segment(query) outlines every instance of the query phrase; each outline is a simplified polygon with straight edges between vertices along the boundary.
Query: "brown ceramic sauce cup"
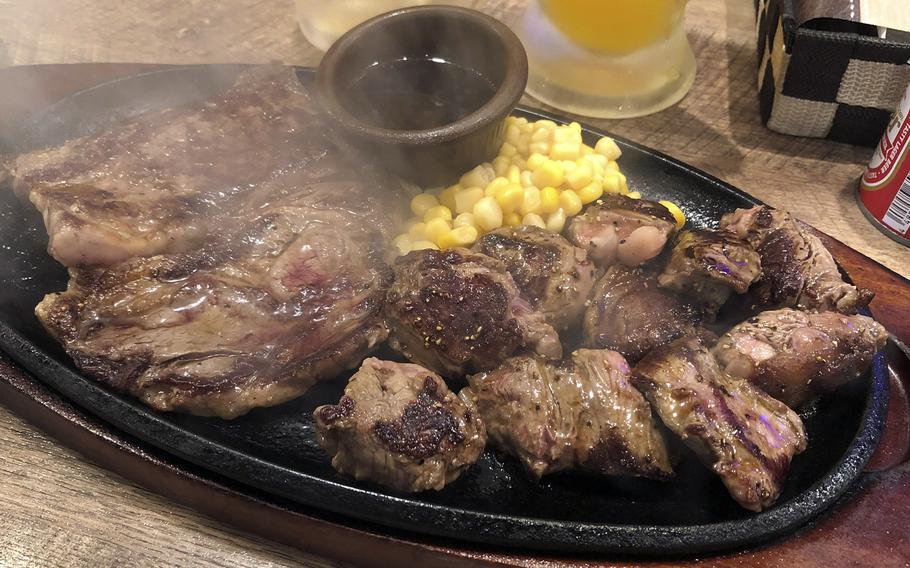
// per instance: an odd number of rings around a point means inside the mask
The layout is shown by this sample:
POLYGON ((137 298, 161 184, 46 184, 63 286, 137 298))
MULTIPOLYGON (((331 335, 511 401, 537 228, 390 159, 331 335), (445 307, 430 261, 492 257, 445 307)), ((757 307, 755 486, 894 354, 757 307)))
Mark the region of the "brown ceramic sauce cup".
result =
POLYGON ((320 103, 348 141, 387 170, 425 188, 454 183, 462 173, 495 156, 504 138, 504 121, 523 95, 528 73, 527 57, 519 39, 507 26, 493 18, 473 10, 449 6, 420 6, 390 12, 373 18, 347 32, 326 52, 316 74, 316 91, 320 103))

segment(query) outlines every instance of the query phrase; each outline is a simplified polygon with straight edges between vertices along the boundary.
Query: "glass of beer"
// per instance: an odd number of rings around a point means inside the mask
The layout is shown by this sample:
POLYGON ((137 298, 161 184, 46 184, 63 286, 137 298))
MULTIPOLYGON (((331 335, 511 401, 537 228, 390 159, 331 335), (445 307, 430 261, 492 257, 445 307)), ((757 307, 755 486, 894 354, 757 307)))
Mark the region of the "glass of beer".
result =
POLYGON ((519 33, 529 54, 529 74, 528 92, 543 102, 572 113, 603 118, 624 118, 644 115, 659 111, 677 102, 685 96, 694 81, 696 62, 683 27, 685 0, 537 0, 531 3, 519 25, 519 33))

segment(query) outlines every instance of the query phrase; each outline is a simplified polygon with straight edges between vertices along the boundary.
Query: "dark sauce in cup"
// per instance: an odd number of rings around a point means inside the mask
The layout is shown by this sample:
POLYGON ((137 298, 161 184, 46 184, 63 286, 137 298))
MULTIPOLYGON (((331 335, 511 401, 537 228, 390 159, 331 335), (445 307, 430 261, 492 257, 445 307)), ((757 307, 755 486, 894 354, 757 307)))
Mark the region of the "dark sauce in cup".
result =
POLYGON ((352 115, 373 126, 393 130, 420 130, 442 126, 456 121, 480 109, 497 92, 494 83, 477 71, 437 57, 427 58, 403 57, 395 60, 374 63, 350 82, 345 93, 345 106, 352 115))

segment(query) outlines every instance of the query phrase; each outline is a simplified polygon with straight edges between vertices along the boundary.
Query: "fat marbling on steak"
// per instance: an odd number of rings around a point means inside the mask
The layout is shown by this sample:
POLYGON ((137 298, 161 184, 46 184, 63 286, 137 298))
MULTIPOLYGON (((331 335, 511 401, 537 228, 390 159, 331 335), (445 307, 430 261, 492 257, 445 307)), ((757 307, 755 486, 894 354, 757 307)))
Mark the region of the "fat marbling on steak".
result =
POLYGON ((469 397, 453 394, 439 376, 418 365, 368 358, 350 380, 338 404, 319 406, 314 413, 318 442, 332 457, 332 465, 339 471, 360 480, 374 481, 401 491, 414 492, 432 489, 439 490, 454 480, 480 457, 486 442, 486 430, 469 397))
POLYGON ((49 237, 49 253, 66 266, 107 265, 137 257, 190 250, 202 244, 210 233, 223 230, 222 216, 234 212, 237 201, 252 189, 290 169, 314 166, 328 154, 321 137, 312 135, 322 129, 292 67, 256 67, 241 74, 232 88, 201 102, 146 114, 90 135, 70 140, 62 145, 23 154, 11 159, 7 173, 17 194, 30 201, 42 212, 49 237))
MULTIPOLYGON (((380 313, 392 272, 383 260, 392 223, 388 203, 400 202, 372 179, 364 180, 321 127, 319 116, 312 114, 306 144, 318 149, 318 159, 309 160, 304 153, 300 162, 246 188, 241 195, 226 196, 216 227, 192 250, 134 258, 106 266, 72 266, 67 291, 48 295, 36 308, 37 317, 86 373, 136 396, 154 408, 231 418, 260 406, 273 406, 302 394, 314 381, 333 377, 341 371, 355 366, 388 335, 380 313)), ((226 132, 232 132, 232 120, 245 120, 217 104, 205 112, 218 113, 226 132)), ((231 152, 215 165, 233 171, 231 152)), ((176 124, 171 130, 179 133, 185 129, 176 124)), ((281 121, 283 115, 277 112, 271 119, 281 121)), ((191 120, 178 114, 171 120, 191 120)))

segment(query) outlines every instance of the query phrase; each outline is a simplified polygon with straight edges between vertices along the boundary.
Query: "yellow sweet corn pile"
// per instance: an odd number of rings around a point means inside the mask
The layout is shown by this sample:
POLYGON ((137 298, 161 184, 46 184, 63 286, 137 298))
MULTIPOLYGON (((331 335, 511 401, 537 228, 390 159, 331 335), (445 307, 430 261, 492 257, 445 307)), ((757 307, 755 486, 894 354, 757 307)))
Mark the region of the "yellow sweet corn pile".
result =
MULTIPOLYGON (((584 206, 597 200, 605 193, 623 194, 638 198, 637 191, 632 195, 617 162, 622 152, 612 138, 603 137, 592 147, 583 143, 580 124, 558 125, 549 119, 530 122, 526 118, 507 117, 505 138, 497 157, 490 162, 483 163, 466 173, 452 186, 423 192, 413 198, 410 205, 414 217, 407 222, 406 231, 393 240, 401 255, 413 250, 469 247, 483 234, 504 226, 534 225, 555 233, 562 232, 567 219, 580 213, 584 206)), ((672 203, 663 202, 682 226, 685 220, 681 210, 672 203)))

